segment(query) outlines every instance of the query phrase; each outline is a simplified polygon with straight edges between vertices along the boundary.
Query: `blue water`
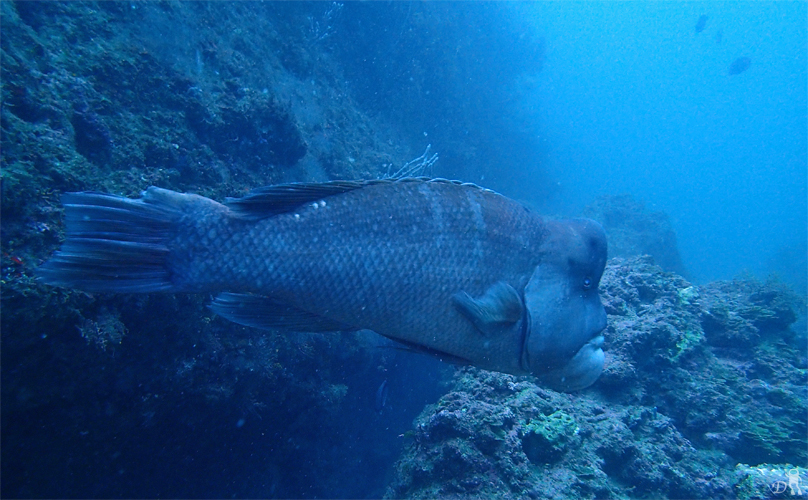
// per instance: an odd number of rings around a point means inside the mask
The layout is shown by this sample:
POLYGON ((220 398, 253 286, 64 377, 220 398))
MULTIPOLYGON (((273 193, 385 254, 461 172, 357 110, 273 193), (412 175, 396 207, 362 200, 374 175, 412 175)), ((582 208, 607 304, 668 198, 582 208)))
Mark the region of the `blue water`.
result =
POLYGON ((514 7, 528 17, 546 41, 546 59, 530 101, 548 150, 545 167, 559 189, 545 207, 573 213, 599 194, 629 193, 645 201, 649 208, 666 212, 671 217, 686 267, 697 282, 726 279, 747 271, 762 277, 774 272, 799 289, 806 290, 806 200, 807 144, 806 137, 806 2, 616 2, 602 3, 542 2, 514 7), (727 70, 734 59, 749 56, 752 66, 741 74, 730 76, 727 70), (695 25, 701 14, 709 17, 704 31, 696 34, 695 25))

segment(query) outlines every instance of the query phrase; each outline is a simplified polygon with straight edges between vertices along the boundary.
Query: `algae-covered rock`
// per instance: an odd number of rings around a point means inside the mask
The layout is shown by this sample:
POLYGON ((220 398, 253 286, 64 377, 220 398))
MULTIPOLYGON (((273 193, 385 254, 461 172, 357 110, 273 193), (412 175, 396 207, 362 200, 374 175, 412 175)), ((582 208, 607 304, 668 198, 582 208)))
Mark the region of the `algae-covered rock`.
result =
POLYGON ((540 415, 536 418, 530 420, 524 428, 522 439, 522 447, 525 454, 532 463, 546 463, 558 460, 569 446, 575 446, 580 440, 578 434, 580 429, 571 415, 559 410, 547 416, 540 415))
POLYGON ((753 278, 713 282, 702 287, 705 295, 702 313, 702 321, 708 342, 715 346, 741 348, 745 346, 751 347, 758 341, 761 334, 788 334, 788 327, 797 320, 795 308, 801 300, 783 284, 776 281, 761 282, 753 278))
POLYGON ((708 496, 706 492, 728 492, 730 486, 723 480, 715 480, 707 455, 699 452, 678 432, 670 419, 652 409, 614 404, 605 405, 595 397, 577 397, 546 390, 525 379, 473 369, 464 369, 456 376, 453 390, 419 416, 409 448, 398 462, 396 479, 387 493, 387 498, 571 498, 625 497, 630 494, 625 485, 632 485, 633 492, 651 496, 670 496, 675 492, 692 497, 708 496), (498 445, 485 447, 479 436, 494 436, 498 445), (699 481, 707 482, 710 486, 699 485, 699 481))

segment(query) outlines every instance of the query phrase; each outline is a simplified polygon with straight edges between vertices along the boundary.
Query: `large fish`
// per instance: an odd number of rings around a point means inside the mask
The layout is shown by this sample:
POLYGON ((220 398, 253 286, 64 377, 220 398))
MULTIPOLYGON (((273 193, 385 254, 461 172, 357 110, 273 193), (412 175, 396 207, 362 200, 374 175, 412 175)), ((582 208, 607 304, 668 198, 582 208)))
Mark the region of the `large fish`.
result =
POLYGON ((442 180, 405 179, 381 181, 349 181, 271 186, 221 204, 203 197, 150 187, 139 200, 90 192, 64 194, 66 237, 60 251, 38 269, 41 281, 92 292, 216 292, 212 308, 225 318, 247 326, 316 332, 368 329, 419 350, 453 361, 511 374, 530 374, 558 390, 576 390, 591 385, 600 375, 604 361, 602 332, 607 318, 597 290, 606 260, 606 239, 600 224, 586 219, 558 220, 545 218, 516 202, 477 186, 442 180))

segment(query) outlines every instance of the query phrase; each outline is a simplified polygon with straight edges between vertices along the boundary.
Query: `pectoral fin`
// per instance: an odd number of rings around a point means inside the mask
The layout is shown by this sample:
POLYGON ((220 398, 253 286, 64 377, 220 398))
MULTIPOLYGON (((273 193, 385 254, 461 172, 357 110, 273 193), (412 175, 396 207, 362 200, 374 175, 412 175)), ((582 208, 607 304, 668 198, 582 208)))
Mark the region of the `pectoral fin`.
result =
POLYGON ((479 331, 486 335, 494 335, 522 319, 523 311, 523 304, 519 293, 509 284, 502 282, 497 282, 488 289, 485 294, 478 298, 473 298, 465 292, 460 292, 452 296, 454 305, 458 308, 460 312, 470 320, 479 331))

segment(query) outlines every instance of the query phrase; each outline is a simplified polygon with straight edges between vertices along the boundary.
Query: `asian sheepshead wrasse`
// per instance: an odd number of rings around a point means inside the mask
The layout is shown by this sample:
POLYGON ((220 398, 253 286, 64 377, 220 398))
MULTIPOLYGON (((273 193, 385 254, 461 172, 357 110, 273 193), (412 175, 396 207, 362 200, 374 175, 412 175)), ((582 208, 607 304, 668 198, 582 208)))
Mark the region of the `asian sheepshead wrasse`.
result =
POLYGON ((533 375, 552 388, 572 391, 591 385, 600 375, 604 361, 602 332, 607 320, 597 289, 606 262, 606 239, 600 224, 586 219, 556 220, 545 218, 516 202, 479 186, 437 179, 412 179, 373 181, 348 181, 270 186, 221 204, 200 196, 151 187, 138 200, 90 192, 64 194, 66 237, 60 251, 38 269, 39 279, 50 284, 95 292, 217 292, 212 310, 232 321, 246 326, 315 332, 368 329, 408 346, 452 361, 516 375, 533 375))

